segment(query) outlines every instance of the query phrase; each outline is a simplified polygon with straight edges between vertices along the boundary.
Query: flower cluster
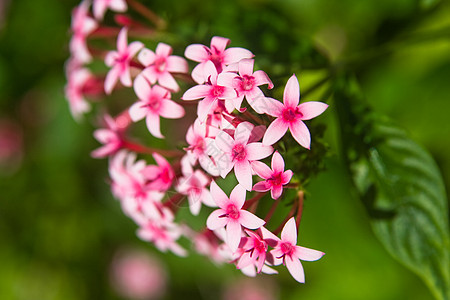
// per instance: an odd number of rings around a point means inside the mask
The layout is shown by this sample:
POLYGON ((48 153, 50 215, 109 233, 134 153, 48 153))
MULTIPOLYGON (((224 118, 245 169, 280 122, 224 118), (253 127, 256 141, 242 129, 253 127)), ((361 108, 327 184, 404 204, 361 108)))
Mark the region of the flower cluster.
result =
MULTIPOLYGON (((300 146, 309 149, 311 142, 310 132, 304 122, 317 116, 326 110, 327 104, 312 101, 299 104, 300 94, 298 81, 295 75, 290 76, 284 89, 283 102, 266 96, 261 88, 273 89, 274 85, 268 75, 262 70, 255 70, 254 54, 245 48, 229 47, 230 39, 214 36, 209 46, 195 44, 187 46, 183 56, 197 64, 189 75, 188 61, 180 56, 172 55, 172 47, 160 42, 153 51, 140 41, 128 42, 128 36, 142 34, 142 28, 125 15, 117 14, 115 19, 120 28, 102 27, 101 23, 108 8, 123 14, 134 1, 94 0, 92 4, 85 0, 73 11, 71 57, 66 66, 68 82, 66 92, 72 113, 77 118, 90 110, 92 104, 87 99, 104 95, 113 100, 116 91, 133 87, 136 101, 117 116, 103 115, 104 126, 94 132, 94 136, 103 146, 93 152, 92 156, 97 158, 108 157, 112 191, 121 204, 123 210, 139 227, 137 234, 143 240, 151 242, 162 251, 169 251, 181 256, 187 255, 182 239, 190 240, 196 251, 209 257, 217 263, 231 262, 246 275, 253 276, 261 272, 269 274, 278 273, 273 267, 283 263, 297 282, 305 282, 301 260, 313 261, 321 258, 324 253, 297 245, 297 234, 303 203, 303 192, 296 183, 290 183, 295 173, 286 169, 282 151, 277 142, 286 135, 288 129, 300 146), (167 134, 160 124, 160 118, 179 119, 186 115, 185 106, 196 105, 197 114, 194 122, 186 127, 186 143, 183 149, 160 149, 136 143, 129 136, 127 129, 144 118, 150 135, 163 140, 167 134), (272 231, 271 218, 286 188, 297 189, 298 197, 282 224, 272 231), (202 230, 196 231, 183 220, 176 218, 182 203, 188 203, 191 214, 197 217, 205 205, 209 215, 202 230), (116 48, 104 51, 90 48, 89 38, 116 37, 116 48), (104 60, 107 75, 91 73, 87 66, 95 58, 104 60), (261 201, 272 201, 272 207, 263 220, 259 217, 257 207, 261 201), (237 178, 229 197, 219 185, 222 178, 229 183, 234 181, 232 174, 237 178), (193 83, 192 87, 185 90, 179 87, 193 83), (270 168, 264 161, 271 160, 270 168)), ((141 4, 132 7, 144 16, 155 15, 141 4)))

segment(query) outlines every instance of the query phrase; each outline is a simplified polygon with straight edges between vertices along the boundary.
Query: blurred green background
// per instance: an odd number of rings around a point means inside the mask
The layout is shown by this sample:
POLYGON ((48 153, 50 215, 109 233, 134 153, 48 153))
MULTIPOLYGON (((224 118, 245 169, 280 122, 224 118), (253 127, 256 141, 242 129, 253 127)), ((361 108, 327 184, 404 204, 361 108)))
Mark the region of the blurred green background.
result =
MULTIPOLYGON (((160 254, 151 246, 139 241, 135 235, 136 226, 125 216, 109 191, 106 160, 93 160, 89 152, 99 146, 92 137, 93 124, 90 119, 77 123, 72 119, 63 94, 65 82, 63 65, 68 56, 70 11, 79 1, 39 0, 0 0, 0 123, 13 124, 19 146, 10 157, 0 163, 0 299, 122 299, 112 288, 110 282, 110 265, 116 251, 126 246, 142 248, 160 258, 167 269, 169 281, 165 299, 219 299, 228 286, 244 277, 232 266, 217 267, 205 258, 192 254, 186 259, 160 254)), ((195 42, 207 43, 214 34, 232 39, 232 45, 248 48, 254 53, 261 69, 265 70, 280 88, 294 71, 299 78, 301 88, 306 89, 323 77, 323 61, 308 52, 314 45, 332 61, 354 71, 370 104, 376 111, 387 115, 430 151, 440 167, 448 191, 450 187, 450 128, 448 116, 450 108, 450 9, 448 2, 429 0, 339 0, 289 0, 191 1, 145 1, 156 12, 168 21, 168 40, 172 40, 178 54, 189 44, 195 42)), ((419 278, 390 257, 372 233, 364 207, 350 192, 350 181, 341 160, 336 120, 332 105, 320 120, 328 125, 325 139, 331 148, 325 162, 326 170, 310 182, 298 243, 328 253, 319 262, 304 263, 307 284, 297 284, 283 267, 278 276, 260 276, 253 281, 262 280, 263 286, 270 286, 270 294, 279 299, 431 299, 431 294, 419 278)), ((309 94, 306 100, 318 100, 319 94, 309 94)))

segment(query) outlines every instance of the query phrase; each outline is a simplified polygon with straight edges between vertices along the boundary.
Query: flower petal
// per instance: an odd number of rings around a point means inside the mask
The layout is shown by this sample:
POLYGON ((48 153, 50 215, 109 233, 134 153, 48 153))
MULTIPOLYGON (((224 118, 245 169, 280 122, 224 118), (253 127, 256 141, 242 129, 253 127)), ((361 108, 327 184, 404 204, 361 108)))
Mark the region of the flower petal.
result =
POLYGON ((230 42, 231 41, 227 38, 217 36, 213 36, 215 37, 212 37, 210 45, 211 46, 211 50, 213 50, 214 47, 217 52, 223 52, 230 42))
POLYGON ((144 118, 147 114, 148 110, 143 107, 143 102, 141 101, 139 101, 135 103, 129 108, 129 113, 130 117, 133 122, 136 122, 144 118))
POLYGON ((285 164, 281 154, 277 151, 276 150, 272 157, 271 166, 273 170, 275 173, 284 172, 285 164))
POLYGON ((247 155, 247 159, 251 161, 258 160, 260 160, 269 156, 273 153, 273 149, 274 150, 272 146, 267 146, 260 142, 254 142, 256 143, 251 143, 246 146, 247 155))
POLYGON ((248 141, 252 131, 254 129, 254 125, 249 122, 242 122, 237 125, 235 130, 234 135, 235 144, 241 144, 246 145, 248 141))
POLYGON ((209 58, 208 49, 206 46, 199 44, 192 44, 187 47, 185 51, 184 56, 191 60, 198 62, 202 62, 205 61, 209 58))
POLYGON ((155 114, 148 114, 146 118, 146 124, 149 131, 152 135, 158 138, 163 138, 165 137, 161 134, 160 127, 160 123, 159 116, 155 114))
POLYGON ((270 124, 265 133, 262 142, 265 145, 271 145, 275 143, 282 138, 285 134, 289 126, 289 124, 281 119, 282 118, 277 118, 270 124))
POLYGON ((232 203, 239 209, 241 209, 245 202, 246 196, 246 191, 239 183, 232 191, 230 195, 230 203, 232 203))
POLYGON ((253 186, 253 190, 259 192, 265 192, 269 190, 271 186, 266 181, 262 181, 257 183, 253 186))
MULTIPOLYGON (((260 177, 264 179, 267 179, 271 177, 273 173, 273 172, 267 165, 262 162, 258 161, 253 161, 251 164, 253 171, 260 177)), ((279 152, 274 152, 277 153, 279 152)))
POLYGON ((188 65, 187 61, 183 58, 179 56, 175 56, 173 55, 168 57, 166 62, 167 64, 167 70, 172 73, 187 73, 188 71, 188 65))
POLYGON ((227 236, 226 243, 230 248, 230 249, 234 254, 238 248, 241 238, 242 232, 241 225, 240 223, 233 220, 233 221, 230 220, 226 226, 226 230, 227 236))
POLYGON ((160 73, 158 80, 158 81, 161 85, 162 86, 172 91, 177 92, 179 91, 179 87, 176 81, 173 77, 169 72, 165 72, 161 74, 160 73))
POLYGON ((295 253, 296 256, 300 259, 306 261, 315 261, 320 259, 325 253, 320 251, 304 247, 298 246, 296 246, 295 253))
POLYGON ((252 170, 250 164, 247 160, 242 160, 244 161, 235 162, 234 168, 234 172, 237 180, 246 190, 251 191, 252 187, 252 170))
POLYGON ((291 179, 293 175, 293 172, 290 170, 286 170, 282 175, 282 185, 288 184, 291 179))
POLYGON ((295 280, 301 283, 304 283, 305 281, 304 271, 301 263, 299 259, 288 256, 286 256, 286 266, 289 272, 295 280))
POLYGON ((105 93, 110 95, 113 89, 116 84, 119 77, 120 70, 118 66, 115 66, 107 73, 104 84, 105 93))
POLYGON ((216 181, 212 181, 210 187, 210 191, 213 198, 215 202, 220 208, 225 209, 229 203, 230 202, 228 197, 223 191, 215 182, 216 181))
POLYGON ((272 199, 276 200, 277 199, 280 197, 283 191, 283 189, 281 185, 273 185, 271 191, 271 195, 272 199))
POLYGON ((221 209, 217 209, 212 212, 207 219, 206 225, 207 223, 207 228, 211 230, 215 230, 223 227, 227 224, 228 220, 224 217, 219 217, 222 216, 225 212, 221 209))
POLYGON ((161 105, 160 110, 159 112, 162 117, 172 119, 176 119, 180 118, 184 116, 185 112, 184 108, 173 100, 167 100, 167 99, 161 101, 161 105))
POLYGON ((139 99, 140 99, 145 102, 150 98, 151 93, 151 89, 150 85, 143 75, 138 75, 134 81, 134 83, 133 87, 135 92, 139 99))
POLYGON ((172 50, 171 46, 168 45, 164 43, 160 42, 157 46, 155 52, 158 57, 167 57, 171 55, 172 54, 172 50))
POLYGON ((279 101, 275 99, 267 97, 263 99, 259 100, 260 110, 269 115, 275 117, 280 117, 285 107, 285 105, 279 101))
POLYGON ((284 91, 283 100, 284 104, 288 107, 294 107, 298 106, 299 101, 300 97, 300 93, 299 84, 295 74, 290 77, 290 78, 287 83, 284 91))
POLYGON ((234 63, 246 58, 251 58, 254 56, 253 53, 246 49, 238 47, 232 47, 234 48, 229 48, 224 51, 223 55, 224 55, 223 59, 223 63, 227 65, 230 64, 234 63))
POLYGON ((311 102, 306 102, 299 105, 298 107, 303 116, 300 118, 303 120, 308 120, 313 118, 323 113, 328 107, 328 105, 324 103, 315 101, 309 101, 311 102))
POLYGON ((215 138, 215 142, 217 147, 222 151, 226 153, 231 153, 232 149, 235 144, 235 140, 227 133, 224 131, 220 131, 215 138))
POLYGON ((292 245, 296 245, 297 243, 297 228, 296 224, 295 219, 296 218, 292 217, 286 223, 281 233, 281 240, 284 242, 288 242, 292 244, 292 245))
POLYGON ((255 84, 258 86, 262 85, 267 84, 269 89, 272 89, 274 85, 268 76, 264 71, 258 70, 253 73, 253 75, 255 79, 255 84))
POLYGON ((240 216, 239 221, 241 225, 249 229, 257 229, 264 225, 265 223, 266 222, 253 214, 245 210, 241 210, 240 212, 240 216))
POLYGON ((128 43, 127 38, 127 33, 128 29, 125 27, 123 27, 120 31, 118 35, 117 42, 117 46, 118 52, 122 54, 123 53, 127 50, 128 43))
POLYGON ((251 76, 253 75, 254 61, 253 59, 243 59, 239 61, 238 69, 239 71, 239 75, 242 76, 244 75, 251 76))
POLYGON ((307 149, 310 149, 310 145, 311 141, 310 133, 307 127, 304 122, 299 119, 294 122, 290 124, 289 123, 289 128, 293 137, 299 144, 307 149))
POLYGON ((211 88, 211 86, 205 85, 197 85, 192 87, 185 92, 181 98, 183 100, 194 100, 204 98, 208 95, 209 95, 211 88))
POLYGON ((146 67, 154 63, 155 59, 155 54, 153 51, 146 48, 145 48, 141 50, 137 57, 138 61, 146 67))

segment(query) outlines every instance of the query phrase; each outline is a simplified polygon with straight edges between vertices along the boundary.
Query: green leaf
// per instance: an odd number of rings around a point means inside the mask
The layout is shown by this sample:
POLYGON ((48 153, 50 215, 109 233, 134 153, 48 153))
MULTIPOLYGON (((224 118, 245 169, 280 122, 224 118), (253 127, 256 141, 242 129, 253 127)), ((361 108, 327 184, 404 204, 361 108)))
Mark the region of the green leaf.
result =
POLYGON ((367 208, 375 234, 390 254, 416 273, 425 281, 437 299, 450 299, 450 278, 448 205, 442 177, 436 164, 428 152, 409 138, 405 132, 394 125, 388 120, 377 115, 367 107, 355 80, 347 77, 337 80, 335 97, 340 123, 344 152, 357 192, 367 208))

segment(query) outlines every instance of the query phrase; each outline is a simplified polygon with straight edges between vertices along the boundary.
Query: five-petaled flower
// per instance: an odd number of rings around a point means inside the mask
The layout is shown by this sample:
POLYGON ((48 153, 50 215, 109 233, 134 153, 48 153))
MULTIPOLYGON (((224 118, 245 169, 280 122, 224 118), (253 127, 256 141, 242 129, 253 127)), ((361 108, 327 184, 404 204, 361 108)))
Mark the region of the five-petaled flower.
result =
POLYGON ((129 112, 131 119, 135 122, 140 120, 146 117, 147 128, 152 135, 158 138, 162 138, 164 137, 161 133, 159 116, 171 119, 177 119, 184 116, 185 112, 182 106, 171 100, 171 93, 164 88, 158 85, 151 87, 147 80, 142 75, 138 75, 134 82, 134 90, 139 99, 139 101, 135 103, 130 107, 129 112))
POLYGON ((119 33, 117 41, 117 51, 112 51, 108 52, 105 58, 105 64, 111 68, 106 77, 104 87, 107 94, 111 93, 119 78, 122 84, 128 87, 132 86, 132 83, 130 71, 130 63, 139 50, 141 50, 144 46, 143 42, 135 41, 129 44, 128 45, 127 36, 127 28, 123 27, 119 33))
POLYGON ((292 75, 286 85, 283 98, 284 104, 274 99, 266 98, 267 103, 265 112, 270 115, 276 117, 276 118, 269 126, 263 138, 263 144, 267 145, 271 145, 281 139, 289 128, 294 139, 302 146, 309 149, 311 140, 310 133, 303 120, 309 120, 321 114, 327 109, 328 105, 321 102, 312 101, 303 103, 299 105, 300 92, 298 80, 295 75, 292 75))
POLYGON ((187 47, 185 51, 185 56, 191 60, 201 63, 195 67, 192 72, 192 77, 196 82, 200 84, 206 81, 204 76, 205 72, 204 67, 205 69, 206 62, 211 61, 217 69, 218 74, 222 72, 225 66, 236 63, 245 58, 252 58, 254 55, 247 49, 236 47, 225 49, 230 42, 230 40, 222 37, 214 36, 211 41, 210 48, 200 44, 193 44, 187 47))
POLYGON ((242 227, 250 229, 256 229, 265 224, 265 221, 259 218, 253 214, 243 209, 242 208, 244 204, 246 196, 246 190, 239 184, 233 189, 229 198, 213 180, 210 186, 211 193, 215 202, 220 207, 210 214, 207 220, 207 227, 211 230, 215 230, 226 226, 226 243, 234 253, 238 248, 242 234, 242 227))
POLYGON ((257 175, 266 180, 259 182, 254 185, 253 190, 260 192, 265 192, 269 190, 271 191, 271 195, 273 199, 277 199, 281 196, 283 189, 283 185, 288 184, 291 179, 293 175, 293 171, 289 170, 284 171, 285 164, 283 159, 281 155, 276 151, 272 157, 271 165, 272 169, 271 169, 265 164, 261 162, 257 161, 252 164, 253 169, 257 175))
POLYGON ((304 271, 300 260, 309 261, 315 261, 321 258, 325 253, 315 250, 299 246, 297 246, 297 228, 295 219, 293 216, 285 225, 281 233, 281 239, 278 239, 278 242, 274 249, 270 251, 276 260, 275 265, 283 263, 295 280, 301 283, 305 283, 304 271))

